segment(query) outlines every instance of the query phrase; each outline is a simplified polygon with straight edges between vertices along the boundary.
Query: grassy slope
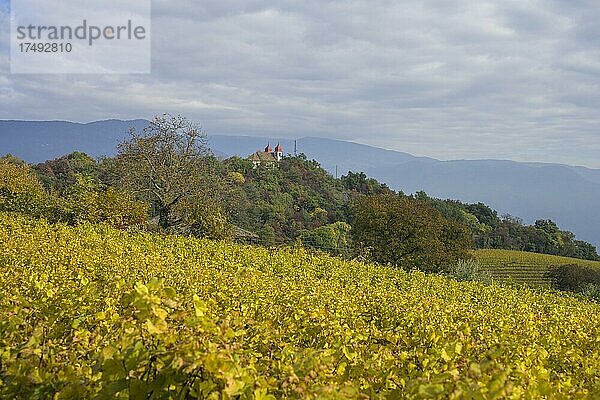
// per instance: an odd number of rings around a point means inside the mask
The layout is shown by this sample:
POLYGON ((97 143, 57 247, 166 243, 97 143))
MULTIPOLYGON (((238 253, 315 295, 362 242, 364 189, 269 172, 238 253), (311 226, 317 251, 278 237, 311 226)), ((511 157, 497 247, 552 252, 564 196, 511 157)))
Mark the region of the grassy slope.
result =
POLYGON ((287 398, 485 398, 522 397, 525 392, 534 398, 546 394, 551 398, 589 398, 600 392, 597 372, 600 368, 600 305, 546 292, 472 283, 461 283, 448 279, 306 253, 299 249, 273 250, 191 239, 126 233, 99 226, 64 227, 0 214, 0 352, 0 397, 51 398, 57 391, 65 398, 119 397, 146 398, 149 390, 166 397, 184 393, 223 393, 225 398, 260 399, 287 398), (148 284, 153 277, 161 277, 163 282, 148 284))
POLYGON ((518 283, 524 283, 536 286, 549 286, 550 282, 546 276, 551 267, 569 264, 575 264, 589 266, 596 268, 600 268, 600 262, 548 255, 535 253, 507 250, 486 249, 474 251, 475 259, 489 270, 494 278, 500 281, 512 281, 518 283))

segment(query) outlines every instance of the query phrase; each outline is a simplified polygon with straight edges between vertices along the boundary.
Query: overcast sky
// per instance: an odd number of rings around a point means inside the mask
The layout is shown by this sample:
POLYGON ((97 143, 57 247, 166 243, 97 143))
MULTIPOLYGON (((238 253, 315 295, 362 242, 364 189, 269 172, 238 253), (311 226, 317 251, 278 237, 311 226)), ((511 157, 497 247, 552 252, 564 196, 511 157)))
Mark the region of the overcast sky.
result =
POLYGON ((567 163, 600 168, 600 1, 506 1, 426 0, 404 1, 287 1, 281 0, 153 1, 151 75, 10 75, 7 0, 0 0, 2 32, 0 43, 0 119, 61 119, 83 122, 111 118, 148 118, 163 112, 180 113, 202 124, 209 134, 239 134, 275 137, 317 136, 344 139, 441 159, 490 158, 567 163))

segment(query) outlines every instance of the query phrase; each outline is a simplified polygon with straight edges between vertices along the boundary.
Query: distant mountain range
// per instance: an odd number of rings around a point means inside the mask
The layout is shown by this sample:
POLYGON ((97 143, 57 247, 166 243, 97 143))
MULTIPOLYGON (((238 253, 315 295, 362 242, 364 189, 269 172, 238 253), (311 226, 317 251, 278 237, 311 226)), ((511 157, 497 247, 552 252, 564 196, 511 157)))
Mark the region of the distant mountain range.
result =
MULTIPOLYGON (((340 140, 306 137, 296 140, 298 152, 318 161, 325 169, 340 176, 348 171, 363 171, 368 175, 388 184, 391 188, 410 193, 422 190, 435 197, 456 199, 471 202, 485 202, 502 213, 508 212, 529 222, 542 218, 555 220, 560 226, 577 234, 578 238, 591 242, 600 247, 600 213, 597 209, 600 198, 600 170, 556 164, 531 163, 497 160, 470 160, 442 161, 340 140)), ((82 124, 59 121, 0 121, 0 154, 10 153, 34 164, 78 150, 93 156, 114 155, 116 144, 127 138, 130 126, 141 130, 148 122, 144 120, 121 121, 116 119, 82 124)), ((217 156, 225 157, 233 155, 246 156, 265 147, 268 142, 273 146, 279 142, 287 153, 294 153, 294 140, 261 137, 209 135, 209 144, 217 156)))

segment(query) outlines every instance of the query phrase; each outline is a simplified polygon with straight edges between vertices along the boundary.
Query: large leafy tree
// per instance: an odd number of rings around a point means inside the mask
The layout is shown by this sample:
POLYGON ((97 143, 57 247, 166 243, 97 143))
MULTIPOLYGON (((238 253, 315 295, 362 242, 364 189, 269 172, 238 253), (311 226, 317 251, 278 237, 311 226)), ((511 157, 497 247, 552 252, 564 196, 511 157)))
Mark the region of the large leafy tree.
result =
POLYGON ((183 117, 165 114, 154 118, 150 124, 140 132, 132 128, 130 139, 119 145, 116 163, 119 172, 121 185, 140 199, 148 202, 160 228, 177 233, 187 233, 203 236, 220 237, 226 227, 219 205, 219 191, 218 164, 207 146, 206 134, 202 128, 183 117), (207 232, 218 227, 222 232, 207 232), (210 222, 211 217, 219 221, 210 222))
POLYGON ((332 253, 338 255, 346 255, 349 248, 349 233, 351 229, 350 225, 341 221, 339 221, 332 224, 324 225, 312 230, 301 230, 298 236, 301 242, 304 246, 332 253))
POLYGON ((56 199, 46 195, 42 186, 38 180, 35 174, 27 164, 19 162, 11 156, 0 158, 0 211, 7 211, 23 213, 35 217, 50 217, 48 211, 56 205, 56 199))
POLYGON ((349 170, 348 174, 341 177, 340 182, 344 188, 365 195, 371 195, 391 192, 385 184, 379 182, 373 178, 370 178, 363 172, 356 173, 349 170))
POLYGON ((74 152, 53 160, 48 160, 33 167, 44 187, 48 190, 62 196, 70 189, 70 187, 76 184, 79 178, 83 177, 92 179, 95 181, 100 181, 100 167, 96 161, 85 153, 79 152, 74 152))
POLYGON ((354 223, 352 229, 353 244, 363 252, 366 248, 368 256, 374 261, 410 269, 414 268, 436 272, 444 269, 462 258, 468 258, 468 251, 471 247, 472 237, 467 227, 458 223, 448 220, 438 211, 423 201, 399 195, 387 194, 388 195, 367 196, 356 199, 353 206, 354 214, 354 223))

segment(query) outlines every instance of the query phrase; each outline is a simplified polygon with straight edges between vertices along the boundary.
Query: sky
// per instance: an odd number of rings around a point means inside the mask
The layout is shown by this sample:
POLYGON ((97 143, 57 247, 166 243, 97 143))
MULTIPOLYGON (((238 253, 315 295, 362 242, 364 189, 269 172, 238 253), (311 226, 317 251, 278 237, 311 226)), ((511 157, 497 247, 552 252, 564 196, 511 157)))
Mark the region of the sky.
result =
POLYGON ((208 133, 293 138, 312 136, 342 139, 442 159, 480 159, 487 158, 564 163, 600 169, 600 1, 423 0, 407 1, 248 0, 190 1, 158 0, 152 2, 152 70, 151 74, 89 75, 11 75, 9 65, 9 24, 8 1, 0 0, 0 119, 67 120, 81 122, 112 118, 126 119, 147 118, 167 112, 181 114, 202 125, 208 133))

